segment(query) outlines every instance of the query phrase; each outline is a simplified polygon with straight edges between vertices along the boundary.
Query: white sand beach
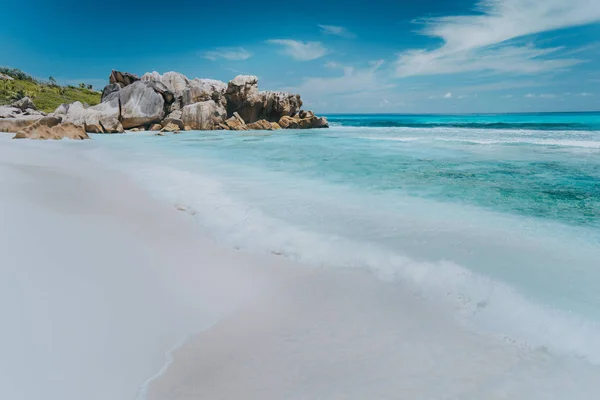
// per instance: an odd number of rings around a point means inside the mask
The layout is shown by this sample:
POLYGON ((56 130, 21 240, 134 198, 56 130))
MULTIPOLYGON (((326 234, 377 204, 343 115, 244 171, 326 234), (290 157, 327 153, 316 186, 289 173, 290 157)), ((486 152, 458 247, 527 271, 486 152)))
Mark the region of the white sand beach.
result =
POLYGON ((0 313, 3 319, 0 334, 0 399, 116 400, 268 399, 590 399, 600 374, 599 369, 572 358, 559 359, 540 348, 525 348, 503 338, 470 333, 435 306, 397 284, 381 282, 366 271, 317 269, 296 265, 280 256, 259 256, 220 247, 196 224, 190 214, 152 198, 123 174, 88 159, 78 150, 87 143, 14 141, 4 134, 0 139, 0 313), (165 353, 181 343, 168 366, 165 353))
POLYGON ((158 372, 165 362, 165 353, 189 334, 205 328, 250 296, 293 273, 293 268, 278 268, 285 263, 280 257, 258 259, 217 247, 193 225, 189 214, 176 210, 173 206, 156 202, 138 189, 123 175, 104 169, 80 156, 77 148, 81 143, 12 141, 9 134, 0 134, 0 313, 3 319, 0 334, 0 399, 134 399, 143 382, 158 372))

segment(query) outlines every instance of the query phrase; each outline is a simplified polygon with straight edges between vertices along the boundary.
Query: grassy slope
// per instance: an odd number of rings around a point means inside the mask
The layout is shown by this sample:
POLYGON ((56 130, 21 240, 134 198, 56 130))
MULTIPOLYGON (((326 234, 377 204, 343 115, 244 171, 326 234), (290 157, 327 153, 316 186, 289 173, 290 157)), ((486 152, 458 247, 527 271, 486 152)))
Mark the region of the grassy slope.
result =
POLYGON ((100 103, 101 93, 91 90, 82 88, 53 86, 43 83, 27 80, 18 80, 16 79, 11 81, 7 80, 0 80, 0 105, 5 105, 13 102, 15 94, 20 93, 30 97, 38 109, 45 112, 53 112, 61 103, 70 103, 76 101, 93 105, 100 103))

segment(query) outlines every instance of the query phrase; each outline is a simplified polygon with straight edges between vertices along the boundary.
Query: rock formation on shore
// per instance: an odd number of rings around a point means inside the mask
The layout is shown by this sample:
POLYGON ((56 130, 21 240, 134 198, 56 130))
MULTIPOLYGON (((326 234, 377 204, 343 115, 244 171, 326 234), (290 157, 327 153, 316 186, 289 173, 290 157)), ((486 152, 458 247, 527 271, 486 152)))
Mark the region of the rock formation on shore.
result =
MULTIPOLYGON (((108 85, 103 89, 101 104, 88 106, 79 102, 63 104, 48 116, 59 122, 50 127, 46 123, 38 124, 46 114, 36 111, 31 99, 25 98, 7 107, 0 107, 0 131, 20 133, 14 137, 56 138, 57 134, 47 131, 62 132, 57 126, 61 124, 71 124, 65 131, 72 132, 72 126, 79 127, 86 133, 123 133, 126 129, 134 131, 153 130, 174 132, 186 130, 265 130, 327 128, 327 118, 315 116, 311 111, 303 111, 300 95, 283 92, 258 91, 258 80, 256 76, 240 75, 227 83, 210 79, 189 79, 178 72, 168 72, 162 75, 157 72, 146 73, 141 78, 134 74, 112 70, 108 85)), ((78 138, 86 138, 79 134, 72 134, 78 138)))

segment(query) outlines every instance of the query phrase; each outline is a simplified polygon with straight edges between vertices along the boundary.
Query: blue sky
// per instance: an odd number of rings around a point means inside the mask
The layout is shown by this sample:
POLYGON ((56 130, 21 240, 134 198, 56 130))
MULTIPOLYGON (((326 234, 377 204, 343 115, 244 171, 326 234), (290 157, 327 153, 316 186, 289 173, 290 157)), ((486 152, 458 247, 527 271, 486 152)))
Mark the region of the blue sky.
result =
POLYGON ((504 112, 600 110, 600 0, 465 0, 357 1, 249 2, 135 1, 116 3, 30 0, 25 11, 19 2, 5 2, 0 30, 0 65, 19 68, 39 78, 55 77, 62 83, 91 83, 100 88, 106 84, 111 68, 142 74, 147 71, 179 71, 190 77, 207 77, 227 81, 240 73, 258 75, 261 89, 288 90, 301 93, 306 106, 318 112, 417 113, 504 112))

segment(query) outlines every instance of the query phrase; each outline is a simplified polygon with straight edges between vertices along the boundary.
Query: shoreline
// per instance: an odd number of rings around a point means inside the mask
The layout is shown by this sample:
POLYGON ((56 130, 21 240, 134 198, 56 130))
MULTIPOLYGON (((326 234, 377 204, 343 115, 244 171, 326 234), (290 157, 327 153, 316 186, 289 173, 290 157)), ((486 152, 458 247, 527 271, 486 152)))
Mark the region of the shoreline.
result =
MULTIPOLYGON (((68 352, 62 358, 97 352, 73 369, 52 363, 52 349, 32 346, 24 339, 6 337, 1 343, 17 342, 13 361, 46 365, 81 382, 76 393, 59 393, 60 387, 39 389, 67 400, 81 398, 104 381, 114 392, 98 394, 97 398, 128 399, 144 394, 143 385, 147 383, 147 400, 203 398, 247 399, 316 398, 392 398, 400 392, 411 398, 532 398, 587 398, 559 382, 571 381, 583 390, 594 389, 600 368, 574 359, 556 357, 541 349, 526 349, 502 338, 469 332, 441 310, 400 284, 382 282, 369 271, 302 267, 279 256, 262 256, 220 247, 187 213, 175 212, 178 205, 157 201, 118 169, 109 169, 72 147, 88 145, 80 142, 11 142, 0 148, 0 181, 4 191, 2 212, 13 231, 3 230, 1 256, 15 263, 13 272, 20 282, 28 282, 39 273, 52 274, 32 288, 41 291, 48 286, 57 290, 45 296, 53 346, 68 352), (73 282, 85 283, 84 289, 73 291, 73 282), (89 288, 99 291, 98 296, 88 296, 89 288), (549 383, 542 394, 539 382, 549 383), (70 296, 56 300, 65 290, 70 296), (183 346, 173 346, 184 337, 183 346), (33 244, 36 252, 25 252, 33 244), (31 274, 20 277, 21 269, 31 274)), ((50 380, 41 369, 26 372, 50 380)), ((35 332, 40 340, 47 335, 47 326, 35 332)), ((40 303, 24 308, 31 314, 40 303)), ((11 381, 24 382, 16 372, 11 381)), ((10 315, 19 327, 18 315, 10 315)))

